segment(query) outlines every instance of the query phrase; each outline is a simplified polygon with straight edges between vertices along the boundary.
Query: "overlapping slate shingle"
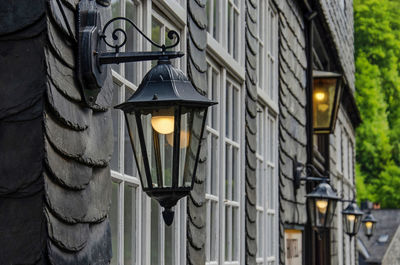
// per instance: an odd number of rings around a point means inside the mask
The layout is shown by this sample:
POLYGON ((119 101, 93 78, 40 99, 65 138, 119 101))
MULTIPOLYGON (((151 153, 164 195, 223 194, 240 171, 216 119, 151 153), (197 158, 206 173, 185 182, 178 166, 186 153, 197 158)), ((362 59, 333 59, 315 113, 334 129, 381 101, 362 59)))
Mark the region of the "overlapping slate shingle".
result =
MULTIPOLYGON (((111 237, 108 216, 111 198, 111 184, 109 163, 112 151, 112 128, 111 115, 108 109, 112 100, 112 84, 110 74, 103 88, 98 102, 100 106, 92 108, 87 108, 82 101, 81 90, 77 77, 75 57, 76 53, 75 13, 77 0, 49 0, 47 7, 47 41, 44 50, 47 64, 46 79, 46 104, 44 118, 46 159, 45 160, 46 169, 44 173, 45 186, 46 216, 49 237, 47 250, 49 262, 54 265, 64 264, 69 265, 109 264, 111 257, 111 237)), ((104 20, 106 9, 98 5, 104 20)))
MULTIPOLYGON (((187 263, 193 265, 200 265, 205 264, 205 239, 206 233, 205 218, 206 214, 205 195, 205 183, 206 173, 206 164, 207 160, 206 153, 206 137, 202 142, 202 150, 200 155, 200 159, 195 179, 194 187, 188 199, 187 208, 187 248, 186 253, 187 259, 187 263)), ((207 19, 204 1, 196 0, 187 0, 188 12, 187 21, 188 25, 187 54, 188 76, 194 86, 201 94, 207 94, 207 83, 206 72, 207 68, 205 51, 206 47, 206 27, 207 19)))
POLYGON ((257 71, 256 64, 258 49, 258 43, 256 38, 257 34, 257 6, 255 2, 256 1, 246 0, 245 25, 245 35, 246 39, 245 52, 245 68, 246 72, 245 79, 246 90, 245 105, 246 103, 245 114, 246 129, 245 132, 245 187, 245 246, 245 264, 256 264, 257 243, 256 234, 257 229, 256 220, 256 186, 257 182, 256 177, 256 144, 257 122, 256 124, 257 110, 257 71))
POLYGON ((43 252, 47 238, 45 220, 43 212, 43 179, 42 175, 44 154, 43 131, 43 121, 42 117, 44 101, 45 80, 45 68, 43 46, 45 36, 44 1, 18 0, 20 1, 0 1, 0 8, 0 130, 0 264, 43 264, 43 252))

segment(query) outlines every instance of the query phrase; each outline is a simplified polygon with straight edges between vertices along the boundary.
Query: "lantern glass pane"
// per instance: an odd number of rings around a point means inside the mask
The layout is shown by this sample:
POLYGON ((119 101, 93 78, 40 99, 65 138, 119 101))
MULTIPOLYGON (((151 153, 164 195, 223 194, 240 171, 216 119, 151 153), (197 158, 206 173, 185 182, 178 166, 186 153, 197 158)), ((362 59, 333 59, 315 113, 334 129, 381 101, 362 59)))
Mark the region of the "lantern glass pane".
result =
POLYGON ((197 156, 200 146, 200 140, 201 134, 204 129, 203 125, 206 113, 205 108, 187 108, 183 107, 181 117, 181 126, 180 149, 180 156, 179 179, 179 185, 186 187, 190 187, 192 184, 192 180, 195 172, 194 171, 196 167, 197 156))
POLYGON ((149 147, 148 153, 150 153, 151 161, 150 166, 150 170, 152 182, 152 187, 172 187, 173 181, 173 163, 175 118, 175 107, 168 107, 165 108, 154 110, 147 114, 143 112, 142 116, 148 116, 148 118, 142 119, 143 123, 143 127, 148 126, 150 133, 149 138, 146 142, 149 147))
POLYGON ((349 214, 343 214, 343 220, 345 231, 346 234, 353 235, 357 234, 361 223, 361 219, 362 217, 361 215, 349 214))
POLYGON ((333 212, 335 211, 336 205, 337 202, 335 200, 331 200, 323 198, 309 198, 308 200, 309 214, 310 212, 309 217, 311 218, 311 222, 312 226, 319 228, 325 228, 329 227, 333 217, 333 212))
POLYGON ((330 127, 335 101, 335 97, 337 80, 336 78, 315 78, 313 81, 313 125, 315 130, 322 129, 329 129, 330 127))
POLYGON ((364 232, 367 237, 368 237, 372 236, 374 228, 375 228, 375 223, 368 221, 364 223, 364 232))
MULTIPOLYGON (((146 174, 145 167, 144 158, 140 142, 140 138, 137 124, 136 117, 134 112, 130 113, 125 113, 126 122, 128 126, 128 131, 130 138, 132 147, 138 170, 139 175, 143 188, 149 188, 148 183, 146 180, 146 174)), ((147 135, 147 129, 148 128, 144 127, 142 132, 144 136, 147 135)))

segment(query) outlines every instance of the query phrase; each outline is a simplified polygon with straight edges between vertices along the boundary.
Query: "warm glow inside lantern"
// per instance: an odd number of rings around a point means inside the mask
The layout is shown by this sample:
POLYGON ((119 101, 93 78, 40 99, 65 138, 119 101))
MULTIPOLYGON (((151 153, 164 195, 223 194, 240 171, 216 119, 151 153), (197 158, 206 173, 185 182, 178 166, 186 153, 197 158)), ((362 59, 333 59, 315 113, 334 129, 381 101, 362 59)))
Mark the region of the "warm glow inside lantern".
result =
POLYGON ((173 220, 173 213, 171 209, 179 199, 189 194, 192 189, 200 152, 201 140, 203 135, 208 107, 216 103, 198 93, 183 73, 171 65, 170 61, 161 59, 156 66, 147 73, 137 90, 128 101, 116 107, 124 111, 134 153, 143 189, 149 196, 157 200, 165 210, 163 214, 165 222, 169 225, 173 220))
POLYGON ((306 195, 307 198, 308 210, 310 221, 313 228, 318 231, 328 228, 330 226, 336 206, 339 197, 329 184, 325 182, 322 182, 310 193, 306 195))
POLYGON ((343 221, 344 229, 345 233, 352 237, 358 233, 360 226, 363 214, 363 213, 359 208, 355 202, 351 202, 342 212, 343 221))
POLYGON ((339 107, 341 94, 342 90, 341 83, 341 75, 336 73, 319 71, 313 71, 313 123, 314 133, 319 134, 328 134, 333 132, 335 126, 337 114, 339 107))

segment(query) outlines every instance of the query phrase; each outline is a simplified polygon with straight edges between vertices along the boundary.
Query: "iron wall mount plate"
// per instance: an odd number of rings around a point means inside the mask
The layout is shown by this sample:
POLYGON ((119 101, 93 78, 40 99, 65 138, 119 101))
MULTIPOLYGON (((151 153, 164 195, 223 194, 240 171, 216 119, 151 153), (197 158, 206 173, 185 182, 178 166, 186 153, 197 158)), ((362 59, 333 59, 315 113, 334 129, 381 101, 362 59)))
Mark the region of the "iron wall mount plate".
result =
POLYGON ((99 63, 99 53, 106 50, 106 45, 101 36, 101 19, 99 11, 97 10, 96 1, 88 0, 81 0, 78 5, 78 20, 77 26, 79 31, 78 44, 78 78, 81 86, 84 99, 88 106, 94 106, 98 95, 104 83, 107 76, 107 65, 99 63))

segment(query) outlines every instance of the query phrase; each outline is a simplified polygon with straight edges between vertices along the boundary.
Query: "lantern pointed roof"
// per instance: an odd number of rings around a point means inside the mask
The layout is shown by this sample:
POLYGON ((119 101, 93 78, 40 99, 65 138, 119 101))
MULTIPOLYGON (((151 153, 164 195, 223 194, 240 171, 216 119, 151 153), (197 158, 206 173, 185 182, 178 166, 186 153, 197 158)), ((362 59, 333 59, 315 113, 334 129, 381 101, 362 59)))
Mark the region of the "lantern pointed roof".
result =
POLYGON ((155 66, 146 74, 137 90, 126 102, 115 107, 126 110, 133 109, 137 107, 147 107, 150 103, 153 107, 155 105, 174 104, 183 105, 187 104, 191 106, 208 106, 216 104, 217 102, 212 101, 198 92, 193 86, 190 81, 181 70, 174 67, 168 59, 161 59, 156 66, 155 66))

